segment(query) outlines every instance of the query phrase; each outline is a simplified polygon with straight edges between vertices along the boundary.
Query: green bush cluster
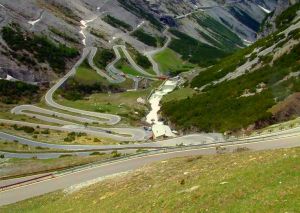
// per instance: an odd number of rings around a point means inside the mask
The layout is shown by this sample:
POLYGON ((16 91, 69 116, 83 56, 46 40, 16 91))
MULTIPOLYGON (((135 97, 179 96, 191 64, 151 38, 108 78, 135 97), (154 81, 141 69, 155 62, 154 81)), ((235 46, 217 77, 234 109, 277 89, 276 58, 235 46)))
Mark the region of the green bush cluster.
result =
POLYGON ((95 65, 101 69, 105 69, 108 64, 115 58, 115 55, 113 51, 108 49, 101 49, 103 50, 98 50, 98 51, 95 56, 94 61, 95 65))
POLYGON ((18 131, 24 131, 26 133, 30 134, 34 133, 35 129, 33 127, 23 126, 19 127, 16 125, 14 125, 13 128, 18 131))
POLYGON ((66 138, 64 138, 64 142, 72 142, 76 140, 76 137, 83 137, 88 135, 85 133, 81 133, 72 132, 68 133, 68 134, 66 138))
POLYGON ((110 25, 116 28, 118 28, 124 30, 130 31, 133 30, 132 26, 110 15, 108 15, 104 17, 103 20, 104 21, 110 25))
POLYGON ((157 38, 145 32, 144 30, 140 29, 138 30, 137 30, 131 34, 131 35, 135 37, 140 41, 144 43, 149 46, 157 47, 158 45, 158 43, 157 38))
POLYGON ((16 104, 20 102, 21 100, 25 102, 31 103, 39 99, 38 90, 39 92, 39 87, 34 85, 28 84, 18 81, 14 82, 0 79, 0 101, 7 104, 16 104))
POLYGON ((90 95, 94 93, 106 93, 109 91, 115 93, 119 92, 123 92, 124 90, 119 87, 118 85, 112 84, 104 85, 100 83, 95 83, 91 85, 87 85, 80 82, 79 82, 73 78, 72 78, 67 81, 66 85, 64 85, 63 92, 60 89, 59 94, 61 95, 68 100, 74 101, 82 99, 88 95, 90 95))
POLYGON ((66 60, 73 58, 79 55, 78 51, 74 48, 67 47, 66 45, 61 44, 57 45, 46 37, 44 36, 39 36, 35 35, 31 36, 21 31, 20 26, 14 24, 10 26, 3 27, 2 32, 2 36, 5 41, 10 48, 15 51, 20 51, 25 50, 28 52, 33 54, 36 59, 38 63, 48 62, 53 69, 55 71, 59 73, 64 71, 66 64, 66 60))
POLYGON ((144 69, 148 69, 152 67, 152 65, 148 58, 145 56, 139 53, 135 56, 137 57, 135 58, 138 65, 144 68, 144 69))

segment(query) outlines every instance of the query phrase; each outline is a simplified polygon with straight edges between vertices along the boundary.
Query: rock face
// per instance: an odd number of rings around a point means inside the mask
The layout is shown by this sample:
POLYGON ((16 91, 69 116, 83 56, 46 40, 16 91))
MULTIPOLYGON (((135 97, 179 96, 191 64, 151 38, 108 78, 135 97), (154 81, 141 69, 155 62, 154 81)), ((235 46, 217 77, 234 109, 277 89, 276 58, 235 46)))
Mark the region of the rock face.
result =
MULTIPOLYGON (((163 28, 167 25, 172 27, 176 27, 181 31, 207 44, 214 45, 209 37, 214 38, 215 42, 221 42, 220 38, 216 38, 216 35, 223 33, 224 29, 229 32, 238 36, 241 40, 253 42, 256 38, 261 23, 269 11, 276 11, 275 14, 287 6, 284 0, 242 0, 238 1, 228 0, 116 0, 74 0, 70 1, 64 0, 2 0, 0 6, 0 30, 5 26, 11 23, 18 23, 23 30, 32 34, 47 36, 52 41, 81 49, 83 48, 81 30, 82 20, 96 19, 89 23, 87 30, 91 35, 91 41, 88 41, 88 45, 95 45, 99 47, 112 48, 110 41, 114 38, 121 38, 139 51, 151 49, 150 47, 132 37, 127 33, 103 21, 103 18, 108 14, 131 25, 134 30, 144 21, 145 23, 142 27, 145 31, 154 35, 162 37, 163 28)), ((3 39, 0 37, 0 62, 1 60, 0 72, 2 75, 9 74, 18 79, 26 81, 49 81, 58 77, 47 64, 38 65, 34 68, 28 66, 19 61, 13 60, 8 55, 9 48, 3 39)), ((71 66, 74 61, 69 61, 67 69, 71 66)), ((234 45, 241 45, 238 40, 234 45)))

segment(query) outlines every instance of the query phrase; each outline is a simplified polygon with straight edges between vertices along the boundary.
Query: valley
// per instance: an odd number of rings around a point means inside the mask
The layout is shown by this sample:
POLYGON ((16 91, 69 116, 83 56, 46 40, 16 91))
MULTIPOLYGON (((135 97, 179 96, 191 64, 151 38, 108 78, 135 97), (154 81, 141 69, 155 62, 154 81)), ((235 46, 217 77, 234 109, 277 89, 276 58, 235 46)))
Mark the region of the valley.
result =
MULTIPOLYGON (((0 169, 6 172, 0 174, 0 180, 9 179, 0 186, 1 205, 14 204, 3 208, 4 212, 11 208, 14 212, 21 208, 31 211, 40 209, 30 205, 23 200, 53 192, 52 198, 60 202, 61 190, 80 185, 84 188, 114 176, 129 177, 137 169, 143 170, 145 165, 178 157, 205 156, 204 166, 216 159, 216 164, 227 158, 247 158, 251 155, 269 156, 273 153, 280 158, 281 153, 297 153, 300 139, 299 104, 300 17, 298 1, 254 1, 174 1, 116 0, 96 1, 92 0, 58 1, 32 0, 15 2, 0 0, 0 21, 0 169), (22 167, 28 168, 28 172, 22 172, 22 167)), ((115 212, 129 211, 125 205, 115 212)), ((192 192, 203 186, 196 188, 185 189, 192 192)), ((170 212, 172 207, 166 204, 170 212)))

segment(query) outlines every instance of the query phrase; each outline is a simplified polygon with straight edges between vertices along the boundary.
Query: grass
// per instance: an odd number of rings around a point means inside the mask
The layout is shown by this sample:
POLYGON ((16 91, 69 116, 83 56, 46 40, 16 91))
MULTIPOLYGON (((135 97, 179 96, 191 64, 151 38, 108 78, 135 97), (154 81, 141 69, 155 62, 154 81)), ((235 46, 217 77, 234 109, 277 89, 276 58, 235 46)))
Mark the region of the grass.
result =
MULTIPOLYGON (((150 74, 154 75, 157 74, 153 71, 151 62, 149 60, 146 56, 143 55, 139 52, 132 46, 130 44, 126 43, 126 47, 128 51, 133 58, 139 66, 143 68, 144 70, 150 74)), ((124 55, 123 51, 121 51, 122 53, 122 55, 124 55)))
POLYGON ((97 67, 101 69, 105 69, 108 64, 115 58, 115 55, 113 51, 112 50, 104 49, 100 49, 102 50, 98 50, 94 58, 94 62, 97 67))
POLYGON ((171 70, 177 69, 181 66, 183 62, 179 56, 173 51, 172 50, 167 48, 163 51, 155 55, 154 58, 157 63, 159 63, 160 67, 163 72, 167 72, 171 70))
POLYGON ((2 125, 4 126, 0 126, 0 131, 10 134, 26 138, 32 140, 47 143, 54 144, 75 145, 99 145, 118 144, 118 142, 111 139, 103 138, 92 136, 87 135, 77 136, 71 141, 65 141, 66 137, 67 139, 71 133, 53 130, 48 130, 36 128, 35 129, 33 133, 27 133, 24 131, 20 130, 16 130, 13 126, 7 125, 2 125))
POLYGON ((161 71, 165 73, 176 73, 184 71, 187 71, 193 67, 193 65, 189 63, 184 62, 177 53, 172 50, 168 48, 163 51, 158 53, 154 56, 154 60, 158 63, 161 71))
POLYGON ((106 79, 102 77, 95 71, 89 66, 87 61, 83 61, 85 62, 79 66, 76 72, 75 78, 74 79, 84 85, 91 85, 96 84, 98 83, 107 85, 108 83, 106 79))
POLYGON ((159 40, 158 38, 153 36, 153 35, 148 34, 148 33, 141 29, 139 29, 134 32, 130 34, 135 37, 140 41, 149 46, 156 47, 158 46, 158 40, 159 40))
MULTIPOLYGON (((122 71, 126 74, 128 74, 134 76, 142 76, 144 75, 140 73, 131 66, 126 57, 125 54, 122 49, 119 49, 121 57, 121 58, 115 65, 116 68, 122 71)), ((133 52, 132 48, 130 52, 133 52)), ((135 50, 134 52, 137 54, 135 50)))
POLYGON ((104 159, 112 157, 110 154, 102 154, 104 155, 99 155, 84 157, 75 157, 77 156, 64 157, 56 159, 9 159, 0 161, 0 166, 1 172, 0 179, 4 179, 24 176, 49 172, 65 169, 72 167, 86 164, 98 161, 104 159))
POLYGON ((10 142, 8 141, 4 141, 0 140, 0 150, 6 152, 14 152, 31 153, 36 153, 36 152, 40 153, 49 152, 58 151, 60 150, 49 149, 51 148, 35 147, 21 144, 17 141, 10 142))
POLYGON ((191 97, 195 94, 197 94, 195 90, 189 87, 187 87, 183 88, 177 89, 163 97, 162 102, 165 103, 171 101, 177 101, 185 99, 189 97, 191 97))
POLYGON ((82 100, 73 101, 69 101, 60 97, 57 101, 61 104, 67 106, 84 110, 93 111, 104 113, 108 113, 120 115, 123 118, 124 122, 128 122, 134 125, 138 122, 139 124, 140 119, 144 116, 147 110, 147 107, 143 105, 139 105, 136 100, 140 97, 146 99, 149 94, 153 88, 157 87, 159 82, 152 82, 149 88, 141 90, 135 91, 131 91, 120 93, 113 93, 109 94, 105 93, 99 93, 93 94, 87 98, 82 100), (135 112, 140 112, 137 116, 135 112))
POLYGON ((108 15, 104 17, 103 20, 104 21, 114 27, 117 28, 121 29, 125 31, 128 30, 126 31, 130 31, 132 30, 132 26, 119 19, 116 18, 110 15, 108 15))
POLYGON ((175 159, 153 164, 124 176, 112 178, 69 194, 59 191, 0 208, 1 212, 41 212, 45 213, 54 211, 61 212, 96 212, 100 209, 105 212, 212 212, 297 212, 300 207, 298 200, 300 189, 299 185, 300 169, 300 148, 259 152, 242 152, 213 156, 203 156, 175 159))
POLYGON ((124 58, 122 58, 115 64, 116 68, 120 70, 126 74, 128 74, 134 76, 141 76, 142 74, 137 71, 132 67, 131 66, 128 61, 124 58))

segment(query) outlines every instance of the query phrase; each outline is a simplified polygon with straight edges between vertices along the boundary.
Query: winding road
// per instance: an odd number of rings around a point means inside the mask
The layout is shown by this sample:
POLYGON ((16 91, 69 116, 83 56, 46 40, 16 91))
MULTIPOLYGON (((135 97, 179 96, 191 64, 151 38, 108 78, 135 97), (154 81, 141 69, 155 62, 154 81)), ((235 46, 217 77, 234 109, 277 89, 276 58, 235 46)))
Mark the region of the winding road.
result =
MULTIPOLYGON (((25 122, 0 119, 1 123, 23 125, 25 126, 45 128, 53 130, 72 132, 81 132, 101 137, 110 138, 119 141, 143 141, 149 139, 150 134, 142 128, 135 128, 131 127, 123 128, 99 128, 91 126, 94 124, 102 124, 112 126, 116 125, 121 121, 121 117, 117 115, 94 112, 77 109, 58 104, 53 98, 56 91, 65 84, 68 79, 76 74, 77 69, 87 58, 91 67, 100 75, 112 83, 120 83, 126 80, 125 76, 135 81, 135 86, 137 86, 139 79, 134 76, 126 75, 115 67, 115 65, 121 58, 120 50, 122 51, 132 67, 136 70, 143 76, 156 80, 154 75, 150 74, 136 64, 124 45, 118 45, 112 46, 116 56, 114 61, 107 65, 106 71, 99 69, 94 63, 94 58, 97 52, 97 48, 93 46, 93 43, 89 33, 85 33, 89 23, 91 23, 98 18, 97 17, 87 20, 82 20, 81 23, 80 32, 83 38, 82 42, 84 46, 81 56, 71 70, 54 85, 47 92, 45 96, 45 102, 51 109, 47 109, 31 105, 23 105, 12 108, 11 113, 17 115, 23 115, 58 125, 59 126, 45 125, 25 122), (54 111, 51 108, 59 110, 62 112, 54 111)), ((164 47, 151 53, 152 54, 156 53, 165 49, 169 42, 170 38, 168 38, 168 41, 164 47)), ((43 12, 42 12, 39 19, 32 24, 33 26, 43 17, 43 12)), ((158 65, 153 62, 153 66, 158 70, 158 65)), ((141 27, 145 22, 143 22, 137 26, 137 28, 141 27)))

